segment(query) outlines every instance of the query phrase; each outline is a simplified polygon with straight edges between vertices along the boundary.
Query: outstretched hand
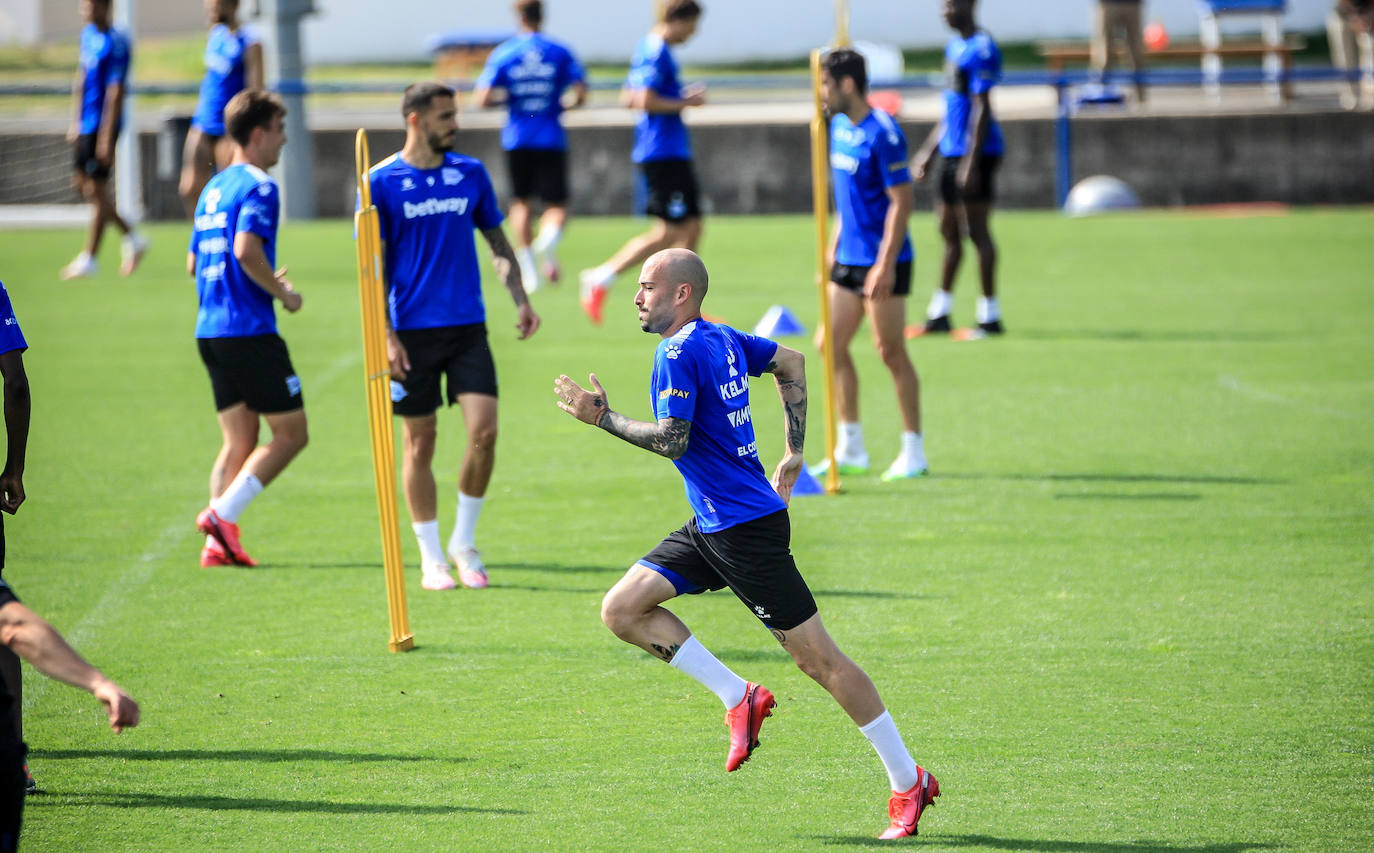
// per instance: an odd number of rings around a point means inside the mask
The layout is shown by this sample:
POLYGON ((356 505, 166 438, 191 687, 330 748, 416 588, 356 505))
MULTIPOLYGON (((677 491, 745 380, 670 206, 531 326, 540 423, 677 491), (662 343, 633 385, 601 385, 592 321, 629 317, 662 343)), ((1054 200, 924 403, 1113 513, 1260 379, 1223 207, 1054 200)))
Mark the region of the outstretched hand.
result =
POLYGON ((804 461, 802 454, 787 453, 777 465, 771 480, 771 484, 774 489, 783 500, 785 504, 789 504, 793 489, 799 477, 804 461))
POLYGON ((114 683, 107 680, 97 685, 92 692, 106 707, 111 728, 118 734, 125 728, 137 726, 140 718, 140 710, 137 702, 125 693, 114 683))
POLYGON ((555 381, 554 391, 558 398, 558 406, 581 421, 594 426, 598 425, 600 420, 610 409, 606 393, 593 372, 588 377, 593 390, 584 389, 566 375, 560 375, 555 381))

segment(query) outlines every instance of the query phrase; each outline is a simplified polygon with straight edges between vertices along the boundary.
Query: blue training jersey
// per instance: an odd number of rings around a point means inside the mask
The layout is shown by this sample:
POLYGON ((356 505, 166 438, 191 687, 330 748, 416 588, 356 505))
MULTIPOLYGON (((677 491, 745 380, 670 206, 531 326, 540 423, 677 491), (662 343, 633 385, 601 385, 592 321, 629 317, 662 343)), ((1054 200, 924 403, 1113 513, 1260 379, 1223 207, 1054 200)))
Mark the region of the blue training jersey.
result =
POLYGON ((276 333, 277 329, 272 296, 245 273, 233 252, 235 236, 245 231, 261 237, 267 262, 275 269, 276 237, 280 207, 279 188, 268 174, 253 165, 239 164, 230 166, 212 177, 201 194, 196 207, 189 250, 195 257, 195 277, 199 300, 195 336, 199 338, 238 337, 276 333))
POLYGON ((81 104, 80 133, 84 135, 97 133, 100 125, 108 87, 126 82, 131 58, 130 42, 126 35, 113 27, 103 31, 93 24, 87 24, 81 31, 80 42, 81 104))
POLYGON ((568 87, 586 79, 582 67, 566 47, 538 33, 522 33, 500 44, 490 56, 476 84, 477 88, 504 88, 507 92, 508 121, 502 133, 502 145, 505 150, 524 149, 566 150, 566 137, 560 119, 562 111, 561 97, 568 87))
POLYGON ((225 136, 224 109, 230 99, 245 88, 245 56, 248 48, 259 42, 256 30, 245 24, 233 32, 223 23, 214 25, 209 34, 204 59, 206 70, 192 124, 208 135, 225 136))
MULTIPOLYGON (((1000 51, 989 34, 980 30, 966 40, 956 33, 947 44, 945 54, 945 67, 947 86, 943 93, 945 114, 939 146, 940 153, 947 158, 962 157, 967 151, 973 129, 970 125, 971 98, 990 90, 1001 80, 1002 62, 1000 51)), ((1004 142, 1000 125, 991 117, 982 153, 986 155, 999 156, 1004 153, 1004 142)))
MULTIPOLYGON (((691 153, 687 129, 680 113, 651 113, 641 112, 636 125, 632 162, 639 163, 662 160, 690 159, 691 153)), ((626 85, 629 90, 651 90, 665 98, 682 99, 682 88, 679 78, 679 68, 666 42, 656 34, 650 33, 641 40, 634 52, 626 85)))
POLYGON ((474 232, 498 227, 503 220, 488 173, 479 160, 449 151, 438 168, 423 170, 410 165, 397 153, 382 161, 370 171, 371 198, 378 211, 380 235, 385 244, 384 268, 392 327, 398 330, 443 327, 485 322, 485 314, 474 232))
POLYGON ((21 351, 26 350, 28 346, 19 325, 7 290, 0 281, 0 354, 6 353, 17 350, 21 351))
POLYGON ((760 376, 778 350, 776 342, 699 319, 688 323, 674 335, 661 341, 656 349, 651 388, 651 399, 656 419, 671 417, 692 422, 687 452, 674 462, 684 479, 686 494, 701 532, 712 533, 767 515, 787 507, 771 485, 759 459, 749 404, 748 376, 760 376))
MULTIPOLYGON (((906 139, 895 120, 886 112, 875 108, 856 127, 843 112, 833 116, 830 125, 830 161, 839 232, 835 259, 837 263, 855 266, 872 266, 877 260, 890 201, 886 192, 889 187, 910 182, 906 139)), ((910 261, 914 253, 909 235, 903 235, 904 240, 898 261, 910 261)))

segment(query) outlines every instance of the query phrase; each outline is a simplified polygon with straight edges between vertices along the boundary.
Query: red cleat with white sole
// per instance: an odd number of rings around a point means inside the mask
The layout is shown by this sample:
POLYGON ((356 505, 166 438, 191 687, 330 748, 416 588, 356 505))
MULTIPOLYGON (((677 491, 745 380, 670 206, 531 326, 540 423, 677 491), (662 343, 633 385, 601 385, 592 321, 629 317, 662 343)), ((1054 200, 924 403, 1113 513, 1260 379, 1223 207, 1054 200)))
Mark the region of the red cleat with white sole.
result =
POLYGON ((592 284, 584 279, 581 289, 581 306, 588 317, 595 325, 601 325, 603 321, 604 304, 608 293, 608 288, 592 284))
POLYGON ((917 835, 917 825, 925 808, 934 805, 934 799, 940 795, 939 783, 929 772, 917 766, 918 782, 909 791, 892 793, 889 804, 890 827, 878 837, 887 840, 917 835))
POLYGON ((759 744, 758 735, 764 718, 770 716, 776 704, 774 696, 767 688, 749 681, 744 698, 740 703, 726 712, 724 721, 730 730, 730 748, 726 764, 727 772, 734 771, 751 756, 752 752, 759 744))
POLYGON ((212 508, 207 508, 197 516, 196 523, 198 531, 215 538, 235 564, 250 567, 258 566, 257 562, 244 551, 240 542, 240 530, 238 524, 222 519, 212 508))
POLYGON ((233 566, 234 562, 223 549, 217 540, 210 538, 202 549, 200 560, 200 564, 202 568, 233 566))

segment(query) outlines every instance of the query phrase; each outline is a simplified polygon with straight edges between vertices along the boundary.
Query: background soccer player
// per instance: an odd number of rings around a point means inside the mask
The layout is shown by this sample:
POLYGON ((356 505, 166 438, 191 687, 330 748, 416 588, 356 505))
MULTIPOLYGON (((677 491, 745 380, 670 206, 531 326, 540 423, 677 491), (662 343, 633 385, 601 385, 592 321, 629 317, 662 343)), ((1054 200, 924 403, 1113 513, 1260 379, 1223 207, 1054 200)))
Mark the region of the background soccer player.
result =
POLYGON ((124 234, 121 246, 121 274, 127 276, 136 269, 148 247, 146 238, 134 230, 119 214, 109 192, 109 181, 115 157, 115 144, 122 128, 124 100, 132 50, 127 36, 112 26, 110 0, 81 0, 81 13, 86 23, 80 36, 80 61, 73 87, 74 115, 67 140, 74 145, 74 186, 93 208, 84 249, 60 271, 61 278, 67 280, 94 275, 98 268, 96 260, 106 227, 112 224, 124 234))
POLYGON ((542 35, 543 7, 541 0, 522 0, 514 5, 521 24, 521 32, 495 48, 475 86, 474 99, 484 107, 505 101, 510 115, 502 136, 513 193, 508 213, 516 242, 523 284, 528 293, 540 288, 540 271, 535 259, 542 261, 542 273, 555 283, 562 275, 555 251, 566 222, 568 193, 566 135, 560 121, 565 92, 571 92, 571 106, 581 106, 586 101, 587 89, 583 68, 565 46, 542 35), (531 223, 534 207, 540 200, 545 204, 537 237, 533 236, 531 223))
POLYGON ((956 31, 947 43, 945 55, 948 85, 944 93, 945 113, 915 156, 915 178, 924 181, 937 151, 944 159, 935 211, 945 248, 940 287, 933 295, 927 310, 927 321, 918 334, 951 332, 952 289, 962 258, 962 236, 965 231, 977 250, 982 294, 976 308, 977 326, 967 335, 975 338, 1003 332, 995 285, 996 248, 988 226, 994 194, 994 179, 1004 151, 1003 134, 991 111, 990 91, 1001 78, 1001 54, 991 36, 976 26, 973 0, 945 0, 943 12, 947 24, 956 31))
POLYGON ((580 420, 672 460, 682 475, 694 516, 635 564, 607 594, 602 606, 602 620, 618 637, 649 652, 700 682, 724 703, 731 741, 725 769, 735 771, 758 744, 759 727, 777 704, 768 688, 742 679, 710 653, 663 603, 681 594, 730 587, 809 675, 831 694, 871 742, 887 770, 892 791, 889 806, 890 825, 882 838, 915 835, 921 813, 940 793, 937 781, 913 760, 869 677, 836 646, 821 622, 814 599, 791 556, 787 502, 802 466, 807 402, 804 357, 796 351, 702 318, 701 305, 709 285, 702 259, 686 249, 669 249, 651 256, 644 264, 635 300, 642 330, 662 337, 656 349, 650 398, 657 422, 636 422, 612 410, 594 373, 589 392, 563 374, 554 383, 560 407, 580 420), (773 373, 785 413, 786 451, 769 482, 759 459, 750 411, 748 377, 773 373))
POLYGON ((286 268, 274 271, 280 206, 279 188, 265 170, 275 165, 287 140, 283 122, 287 110, 277 94, 251 88, 232 97, 225 110, 226 131, 233 142, 231 164, 208 182, 197 204, 187 263, 200 295, 196 331, 200 353, 210 377, 223 443, 210 474, 210 505, 197 516, 197 528, 207 535, 200 565, 257 565, 241 546, 238 520, 244 510, 308 443, 308 431, 300 384, 285 343, 277 332, 274 298, 292 313, 301 309, 302 298, 286 277, 286 268), (265 420, 273 436, 268 444, 258 447, 259 419, 265 420))
MULTIPOLYGON (((859 417, 857 371, 848 349, 865 315, 869 320, 875 346, 892 377, 903 424, 900 452, 882 477, 887 480, 920 476, 928 472, 921 427, 919 378, 906 350, 904 331, 914 255, 906 227, 914 204, 905 137, 892 116, 867 104, 867 69, 862 55, 849 49, 835 49, 823 59, 822 96, 830 116, 830 159, 837 223, 830 250, 831 276, 828 290, 833 328, 836 392, 840 421, 835 457, 841 473, 865 473, 870 466, 859 417)), ((817 466, 817 472, 826 469, 828 460, 817 466)))
POLYGON ((695 0, 668 0, 662 5, 660 20, 636 47, 624 94, 625 104, 642 112, 636 126, 632 160, 639 166, 648 189, 647 214, 658 219, 651 231, 631 239, 606 262, 581 274, 581 294, 583 309, 594 323, 600 324, 605 295, 619 274, 635 266, 655 252, 668 247, 696 248, 702 232, 698 187, 692 164, 689 136, 681 114, 685 108, 705 104, 705 85, 681 86, 679 67, 669 48, 684 43, 695 34, 703 9, 695 0))
POLYGON ((469 437, 459 474, 457 515, 446 553, 459 568, 459 579, 470 589, 488 586, 486 568, 475 544, 476 527, 494 465, 497 430, 497 378, 488 342, 474 232, 480 230, 491 251, 498 271, 518 310, 517 329, 522 341, 537 331, 540 320, 529 303, 514 252, 501 227, 502 218, 488 173, 478 160, 453 152, 457 131, 454 90, 437 83, 416 83, 407 88, 401 104, 407 133, 403 149, 380 163, 370 171, 371 198, 377 207, 390 309, 387 341, 392 381, 393 412, 403 417, 403 485, 422 559, 422 587, 435 591, 455 587, 439 537, 436 484, 431 466, 436 442, 441 375, 445 379, 448 404, 460 405, 469 437))
POLYGON ((201 192, 212 174, 227 162, 231 153, 230 143, 225 139, 224 108, 230 99, 245 88, 263 88, 264 80, 262 47, 255 29, 241 24, 238 18, 239 0, 206 0, 206 9, 211 25, 204 58, 206 68, 197 105, 184 145, 179 190, 189 216, 193 213, 201 192))

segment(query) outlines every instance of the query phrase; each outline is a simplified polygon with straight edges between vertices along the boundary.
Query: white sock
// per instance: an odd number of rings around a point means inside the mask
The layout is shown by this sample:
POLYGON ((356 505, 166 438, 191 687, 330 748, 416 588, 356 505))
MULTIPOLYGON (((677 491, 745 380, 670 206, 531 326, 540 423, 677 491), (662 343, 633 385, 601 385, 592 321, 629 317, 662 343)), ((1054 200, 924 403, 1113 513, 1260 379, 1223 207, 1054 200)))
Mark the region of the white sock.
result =
POLYGON ((264 490, 263 484, 251 473, 241 472, 220 496, 211 500, 210 506, 221 519, 236 524, 244 509, 264 490))
POLYGON ((538 254, 553 253, 561 239, 562 227, 557 225, 542 225, 532 245, 533 251, 538 254))
POLYGON ((485 497, 473 497, 465 494, 460 491, 458 497, 458 504, 454 531, 449 541, 449 550, 454 551, 464 547, 473 547, 475 543, 475 530, 485 497))
POLYGON ((919 433, 906 431, 902 433, 901 442, 902 446, 901 455, 905 460, 909 470, 919 470, 928 467, 923 445, 923 436, 919 433))
POLYGON ((1000 320, 1000 309, 996 297, 988 298, 984 297, 980 297, 977 302, 976 311, 976 321, 979 323, 990 323, 1000 320))
POLYGON ((527 292, 532 292, 538 289, 540 284, 538 272, 533 251, 530 247, 522 247, 515 252, 522 279, 522 285, 527 292))
POLYGON ((933 293, 927 309, 927 318, 934 319, 949 315, 952 309, 952 295, 941 289, 937 289, 933 293))
POLYGON ((889 712, 885 710, 880 716, 859 729, 873 746, 888 773, 891 789, 895 792, 905 792, 915 786, 919 780, 917 765, 904 743, 889 712))
POLYGON ((426 522, 413 522, 412 526, 421 553, 423 566, 427 568, 432 565, 441 564, 446 566, 447 562, 440 541, 438 519, 426 522))
POLYGON ((682 644, 669 662, 671 666, 689 675, 715 694, 724 704, 727 710, 733 708, 743 700, 747 690, 747 682, 722 663, 691 635, 687 640, 682 644))
POLYGON ((861 422, 840 422, 838 431, 836 453, 837 460, 851 459, 865 455, 865 449, 861 422))
POLYGON ((616 274, 612 268, 607 265, 601 265, 590 270, 585 273, 584 279, 586 283, 595 288, 602 289, 609 289, 615 280, 616 274))

